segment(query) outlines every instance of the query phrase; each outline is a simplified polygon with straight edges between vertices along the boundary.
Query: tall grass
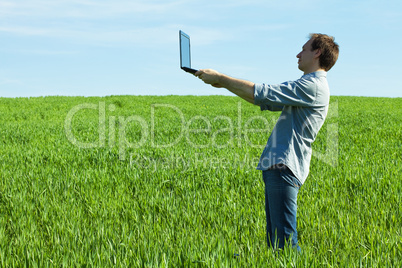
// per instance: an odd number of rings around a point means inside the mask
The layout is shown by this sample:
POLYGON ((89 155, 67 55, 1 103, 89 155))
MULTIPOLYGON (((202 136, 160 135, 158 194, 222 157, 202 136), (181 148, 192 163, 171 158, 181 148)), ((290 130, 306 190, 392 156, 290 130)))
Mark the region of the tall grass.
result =
POLYGON ((205 97, 183 96, 112 96, 103 98, 59 97, 0 99, 0 263, 1 267, 105 266, 134 267, 402 267, 402 187, 401 172, 402 132, 402 98, 331 97, 330 115, 313 146, 314 150, 309 177, 298 194, 298 230, 302 253, 298 254, 288 248, 278 255, 267 248, 265 239, 264 190, 261 173, 254 168, 279 113, 264 112, 234 97, 212 96, 205 97))

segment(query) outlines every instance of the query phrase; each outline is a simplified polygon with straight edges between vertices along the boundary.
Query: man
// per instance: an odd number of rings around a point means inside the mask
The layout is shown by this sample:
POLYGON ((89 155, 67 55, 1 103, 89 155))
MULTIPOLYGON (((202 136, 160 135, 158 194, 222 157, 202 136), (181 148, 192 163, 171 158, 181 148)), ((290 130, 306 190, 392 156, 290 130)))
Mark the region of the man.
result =
POLYGON ((297 55, 298 61, 298 68, 305 73, 300 79, 276 85, 258 84, 243 80, 233 78, 210 69, 200 70, 194 74, 206 83, 218 88, 222 87, 227 89, 250 103, 260 106, 261 110, 280 111, 282 112, 269 138, 266 146, 261 156, 257 169, 262 170, 265 187, 265 203, 267 226, 267 242, 269 247, 283 248, 287 242, 299 251, 296 227, 297 195, 300 187, 305 181, 308 175, 312 151, 311 146, 325 120, 328 111, 329 101, 329 89, 325 73, 330 70, 336 62, 339 54, 339 45, 334 42, 334 38, 324 34, 311 34, 309 41, 304 44, 301 52, 297 55))

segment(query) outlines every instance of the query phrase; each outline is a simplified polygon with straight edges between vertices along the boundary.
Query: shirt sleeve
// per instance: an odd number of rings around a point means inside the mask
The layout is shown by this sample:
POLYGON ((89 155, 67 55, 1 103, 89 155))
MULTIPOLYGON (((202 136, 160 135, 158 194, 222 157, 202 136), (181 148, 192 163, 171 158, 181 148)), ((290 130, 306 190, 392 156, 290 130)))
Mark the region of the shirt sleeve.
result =
POLYGON ((284 105, 274 105, 262 104, 260 105, 259 105, 261 109, 261 111, 268 110, 274 112, 278 111, 282 111, 284 107, 284 105))
POLYGON ((254 100, 255 104, 260 106, 262 110, 273 110, 278 111, 278 109, 282 110, 283 106, 290 106, 311 107, 316 106, 317 87, 315 83, 306 79, 301 78, 301 79, 295 81, 291 81, 280 84, 275 85, 261 84, 255 84, 254 93, 254 100))

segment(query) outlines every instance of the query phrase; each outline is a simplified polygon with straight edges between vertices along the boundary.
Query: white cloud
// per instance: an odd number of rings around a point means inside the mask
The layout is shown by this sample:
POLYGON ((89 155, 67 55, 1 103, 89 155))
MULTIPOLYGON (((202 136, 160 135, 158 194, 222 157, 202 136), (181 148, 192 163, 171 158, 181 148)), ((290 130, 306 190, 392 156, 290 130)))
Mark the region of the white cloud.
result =
POLYGON ((56 1, 44 0, 22 0, 17 2, 5 1, 0 4, 0 14, 4 17, 14 17, 19 16, 40 17, 41 19, 66 17, 71 18, 101 18, 118 16, 126 14, 150 13, 162 13, 173 9, 184 2, 182 1, 131 1, 127 0, 105 1, 77 0, 60 0, 56 1))
POLYGON ((67 0, 50 1, 46 0, 22 0, 17 2, 5 1, 0 2, 0 35, 5 33, 23 36, 31 36, 55 38, 81 43, 89 43, 103 45, 117 44, 126 45, 138 44, 143 45, 153 45, 156 41, 160 44, 177 42, 177 37, 171 33, 181 28, 174 19, 180 10, 181 5, 189 1, 137 1, 119 0, 115 1, 67 0))
POLYGON ((183 16, 191 17, 198 10, 192 10, 191 1, 186 0, 176 1, 130 1, 126 0, 110 1, 74 0, 67 1, 23 0, 17 3, 9 1, 1 2, 0 11, 0 34, 4 33, 22 36, 32 36, 62 39, 70 42, 91 44, 104 46, 117 45, 121 46, 134 45, 149 46, 165 44, 174 44, 178 42, 178 29, 190 30, 198 45, 207 45, 219 41, 232 39, 233 35, 226 29, 219 30, 207 25, 197 27, 183 24, 187 19, 178 19, 181 13, 187 14, 183 16))
POLYGON ((0 25, 0 32, 13 33, 13 34, 24 35, 34 35, 38 36, 38 35, 42 36, 47 35, 51 32, 49 29, 43 29, 26 26, 5 26, 1 27, 0 25))
MULTIPOLYGON (((234 27, 228 22, 234 19, 228 14, 230 10, 238 10, 245 6, 265 6, 267 1, 257 0, 249 2, 241 0, 228 0, 205 2, 198 2, 187 0, 166 1, 162 0, 138 0, 134 1, 126 0, 56 0, 20 0, 16 2, 4 0, 0 4, 0 34, 4 33, 25 36, 35 36, 61 39, 76 43, 88 43, 102 45, 130 45, 135 44, 152 46, 156 41, 160 44, 176 43, 178 38, 175 32, 181 29, 189 32, 197 45, 207 45, 222 41, 229 41, 238 38, 239 27, 234 27), (219 28, 213 26, 217 23, 221 24, 219 28), (228 12, 220 14, 223 10, 228 12), (225 27, 222 24, 229 23, 225 27)), ((254 32, 258 29, 267 30, 277 30, 285 25, 256 26, 251 29, 245 24, 243 32, 254 32)))
POLYGON ((20 81, 16 79, 7 78, 3 77, 0 77, 0 85, 12 85, 10 84, 17 85, 21 85, 24 84, 20 81))

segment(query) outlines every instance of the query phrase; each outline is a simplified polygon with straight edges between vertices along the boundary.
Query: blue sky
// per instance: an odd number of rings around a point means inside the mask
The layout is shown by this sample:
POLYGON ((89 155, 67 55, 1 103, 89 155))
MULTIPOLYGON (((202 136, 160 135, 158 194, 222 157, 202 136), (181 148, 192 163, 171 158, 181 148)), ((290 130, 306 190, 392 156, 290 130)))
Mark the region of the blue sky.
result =
POLYGON ((288 1, 248 0, 193 1, 187 0, 167 1, 141 0, 0 0, 0 97, 18 97, 54 95, 73 96, 140 95, 232 95, 224 89, 218 89, 208 86, 179 68, 178 30, 183 30, 191 36, 192 54, 192 64, 194 68, 212 68, 229 75, 259 83, 278 83, 299 78, 302 74, 297 67, 297 55, 308 38, 309 33, 324 33, 334 36, 340 47, 339 61, 327 75, 332 95, 402 97, 402 85, 400 78, 402 74, 402 0, 382 1, 365 0, 347 1, 336 1, 292 0, 288 1))

